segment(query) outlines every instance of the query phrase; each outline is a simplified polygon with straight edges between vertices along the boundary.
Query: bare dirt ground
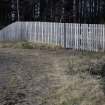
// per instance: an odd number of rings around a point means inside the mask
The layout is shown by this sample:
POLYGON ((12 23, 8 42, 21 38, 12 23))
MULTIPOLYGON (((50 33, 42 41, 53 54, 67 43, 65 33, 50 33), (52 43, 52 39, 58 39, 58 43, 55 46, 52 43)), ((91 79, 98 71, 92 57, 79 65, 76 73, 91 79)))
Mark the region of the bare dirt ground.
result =
POLYGON ((94 56, 91 54, 87 54, 87 56, 75 51, 69 50, 65 50, 53 51, 34 49, 28 50, 24 49, 0 48, 0 105, 105 105, 104 86, 104 80, 101 74, 105 59, 104 54, 94 54, 94 56), (88 71, 90 70, 91 72, 88 71))

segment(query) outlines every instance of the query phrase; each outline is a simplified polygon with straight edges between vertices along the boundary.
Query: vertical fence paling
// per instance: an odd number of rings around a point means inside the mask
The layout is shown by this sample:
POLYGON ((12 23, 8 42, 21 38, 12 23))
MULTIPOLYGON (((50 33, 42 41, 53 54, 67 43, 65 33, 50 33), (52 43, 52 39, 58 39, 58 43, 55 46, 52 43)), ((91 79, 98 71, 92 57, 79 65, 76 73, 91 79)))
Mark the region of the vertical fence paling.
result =
POLYGON ((71 48, 79 50, 97 51, 101 50, 104 51, 105 51, 105 25, 91 24, 83 24, 65 23, 60 23, 42 22, 16 22, 1 30, 0 31, 0 41, 23 41, 23 40, 37 43, 42 43, 53 44, 62 46, 66 48, 71 48))
POLYGON ((103 25, 103 51, 105 51, 105 25, 103 25))

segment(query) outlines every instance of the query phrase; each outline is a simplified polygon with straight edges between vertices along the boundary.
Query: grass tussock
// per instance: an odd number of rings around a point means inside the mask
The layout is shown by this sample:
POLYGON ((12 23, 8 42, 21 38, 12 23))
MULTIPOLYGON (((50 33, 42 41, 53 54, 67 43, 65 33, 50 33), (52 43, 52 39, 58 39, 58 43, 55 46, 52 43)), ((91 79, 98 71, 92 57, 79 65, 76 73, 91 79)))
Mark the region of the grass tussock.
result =
POLYGON ((62 49, 63 47, 62 46, 58 46, 53 44, 46 44, 38 43, 24 42, 18 42, 14 43, 12 42, 8 43, 4 42, 2 43, 0 43, 0 48, 15 48, 28 49, 42 49, 53 50, 62 49))
MULTIPOLYGON (((33 50, 11 49, 10 50, 3 50, 4 53, 0 56, 0 59, 2 63, 1 67, 4 71, 4 73, 9 70, 10 71, 5 74, 6 76, 6 80, 8 80, 7 85, 6 85, 4 90, 0 91, 0 100, 2 96, 3 97, 2 104, 0 103, 2 105, 28 105, 40 105, 105 105, 105 68, 105 54, 103 53, 93 53, 81 52, 76 55, 71 54, 71 53, 66 51, 66 50, 63 52, 59 52, 59 54, 56 50, 55 53, 50 51, 49 50, 45 52, 42 50, 36 50, 38 49, 33 50), (5 67, 6 62, 7 63, 7 67, 5 67), (6 52, 8 51, 8 55, 6 52)), ((30 43, 23 42, 22 44, 18 43, 19 48, 26 48, 31 49, 36 48, 45 49, 45 47, 39 47, 38 43, 38 47, 28 44, 30 43)), ((1 76, 0 80, 1 82, 1 80, 1 76)), ((5 79, 4 76, 3 79, 5 79)))
POLYGON ((99 104, 104 105, 105 103, 105 98, 103 90, 102 79, 100 74, 95 75, 93 74, 91 75, 92 66, 93 68, 93 70, 100 71, 102 70, 102 64, 101 66, 97 66, 98 62, 99 64, 98 60, 94 59, 91 59, 91 60, 85 57, 82 58, 84 59, 80 59, 77 55, 76 57, 69 57, 69 59, 59 59, 61 60, 55 63, 57 64, 54 64, 56 71, 56 73, 54 70, 53 74, 50 74, 50 78, 52 77, 57 80, 58 77, 60 80, 59 84, 61 84, 56 86, 55 86, 56 91, 54 92, 53 90, 54 96, 55 94, 56 99, 55 101, 56 103, 55 105, 101 105, 99 104), (94 64, 94 68, 93 65, 89 65, 92 63, 94 64), (59 97, 58 99, 56 98, 58 97, 59 97), (100 68, 97 68, 98 67, 100 68))

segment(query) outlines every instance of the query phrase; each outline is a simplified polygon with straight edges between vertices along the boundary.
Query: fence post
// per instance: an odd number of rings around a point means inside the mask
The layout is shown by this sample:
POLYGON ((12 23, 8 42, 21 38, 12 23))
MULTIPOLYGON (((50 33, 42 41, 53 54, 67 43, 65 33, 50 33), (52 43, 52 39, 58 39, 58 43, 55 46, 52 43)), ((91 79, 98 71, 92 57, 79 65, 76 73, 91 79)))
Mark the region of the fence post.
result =
POLYGON ((104 37, 105 32, 104 34, 105 29, 105 25, 103 25, 103 51, 104 53, 104 48, 105 48, 104 43, 105 39, 104 41, 105 35, 104 37))
POLYGON ((66 39, 67 41, 66 36, 66 23, 64 23, 64 48, 66 48, 66 39))

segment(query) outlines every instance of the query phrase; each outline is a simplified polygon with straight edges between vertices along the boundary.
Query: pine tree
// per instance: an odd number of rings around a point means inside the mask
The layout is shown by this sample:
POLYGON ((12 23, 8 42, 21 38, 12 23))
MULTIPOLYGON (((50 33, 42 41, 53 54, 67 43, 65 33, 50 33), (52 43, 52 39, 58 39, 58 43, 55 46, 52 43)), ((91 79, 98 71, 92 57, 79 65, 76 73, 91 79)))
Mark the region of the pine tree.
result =
POLYGON ((8 13, 9 17, 9 21, 12 22, 16 21, 17 19, 17 4, 16 0, 11 0, 9 3, 10 10, 9 11, 9 15, 8 13))
POLYGON ((40 19, 40 0, 36 0, 35 2, 34 0, 32 5, 33 11, 33 20, 38 20, 39 17, 40 19))

